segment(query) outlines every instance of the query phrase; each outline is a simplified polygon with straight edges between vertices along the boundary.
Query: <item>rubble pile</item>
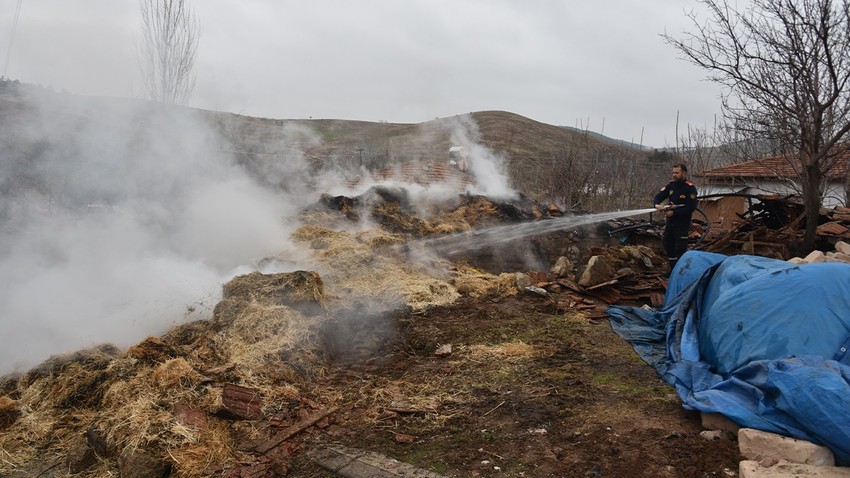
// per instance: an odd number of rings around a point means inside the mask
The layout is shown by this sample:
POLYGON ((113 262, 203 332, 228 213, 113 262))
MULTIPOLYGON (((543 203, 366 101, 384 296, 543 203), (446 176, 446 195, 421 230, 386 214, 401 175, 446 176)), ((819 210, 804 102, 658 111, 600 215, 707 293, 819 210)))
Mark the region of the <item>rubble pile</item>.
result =
MULTIPOLYGON (((797 246, 802 243, 805 224, 805 217, 802 205, 786 199, 762 197, 760 202, 741 215, 741 219, 732 230, 725 231, 715 228, 711 228, 696 249, 729 255, 742 254, 756 255, 786 260, 798 254, 797 246)), ((816 247, 823 250, 830 250, 837 240, 850 240, 850 208, 837 206, 831 209, 821 209, 817 231, 818 241, 816 247)))

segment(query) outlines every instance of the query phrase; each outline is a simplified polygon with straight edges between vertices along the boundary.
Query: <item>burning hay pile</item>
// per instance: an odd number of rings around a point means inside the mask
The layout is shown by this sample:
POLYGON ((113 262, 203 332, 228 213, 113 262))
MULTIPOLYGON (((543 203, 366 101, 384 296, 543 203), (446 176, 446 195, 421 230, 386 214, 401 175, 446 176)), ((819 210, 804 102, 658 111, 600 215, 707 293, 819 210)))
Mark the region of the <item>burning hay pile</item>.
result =
POLYGON ((177 326, 162 338, 150 337, 122 354, 111 345, 53 358, 19 377, 6 377, 2 384, 3 419, 0 440, 4 454, 2 473, 18 472, 32 477, 47 469, 58 467, 91 476, 104 476, 111 473, 132 474, 134 469, 177 470, 183 476, 205 476, 246 462, 239 445, 264 437, 256 423, 239 420, 246 418, 274 417, 282 423, 299 410, 290 404, 300 398, 299 386, 304 374, 321 375, 321 361, 310 337, 322 318, 323 286, 317 274, 300 271, 286 274, 238 276, 225 286, 225 298, 217 305, 213 319, 177 326), (250 407, 241 406, 238 390, 250 393, 250 407))
POLYGON ((0 378, 0 474, 7 476, 35 476, 61 469, 83 476, 130 475, 139 472, 193 476, 285 476, 291 454, 299 452, 299 445, 280 436, 292 427, 326 424, 339 396, 306 397, 305 385, 324 375, 328 356, 328 331, 365 308, 376 314, 389 311, 416 312, 456 301, 462 295, 475 298, 513 295, 519 291, 514 274, 496 275, 434 257, 414 262, 404 244, 414 238, 466 231, 480 224, 522 220, 544 216, 543 208, 494 203, 482 197, 460 196, 452 208, 423 220, 401 193, 384 190, 370 192, 369 199, 336 199, 304 213, 304 225, 293 233, 293 238, 312 258, 313 270, 270 274, 252 273, 236 277, 223 286, 223 296, 210 319, 176 326, 162 337, 150 337, 123 352, 110 344, 53 358, 26 373, 0 378), (367 227, 372 221, 381 227, 367 227))

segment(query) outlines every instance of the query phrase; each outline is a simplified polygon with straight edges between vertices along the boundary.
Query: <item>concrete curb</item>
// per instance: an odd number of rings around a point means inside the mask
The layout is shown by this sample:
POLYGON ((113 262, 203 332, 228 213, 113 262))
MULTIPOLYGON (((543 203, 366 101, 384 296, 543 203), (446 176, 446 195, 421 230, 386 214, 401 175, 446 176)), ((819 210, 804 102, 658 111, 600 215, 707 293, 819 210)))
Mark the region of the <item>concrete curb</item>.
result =
POLYGON ((427 470, 421 469, 377 453, 339 446, 332 446, 320 450, 312 454, 313 461, 323 468, 344 478, 445 478, 444 476, 427 470))

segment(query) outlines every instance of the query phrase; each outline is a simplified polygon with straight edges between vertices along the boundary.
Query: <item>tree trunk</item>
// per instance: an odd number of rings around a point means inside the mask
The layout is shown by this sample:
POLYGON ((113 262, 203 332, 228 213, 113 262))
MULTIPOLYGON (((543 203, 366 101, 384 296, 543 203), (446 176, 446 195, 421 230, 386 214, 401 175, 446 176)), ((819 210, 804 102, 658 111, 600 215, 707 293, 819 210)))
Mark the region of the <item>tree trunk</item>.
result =
POLYGON ((820 195, 821 174, 817 167, 813 165, 805 165, 802 171, 804 208, 806 216, 806 225, 804 235, 803 247, 806 252, 814 251, 816 238, 816 232, 819 220, 820 206, 821 204, 820 195))
POLYGON ((844 205, 847 207, 850 207, 850 167, 848 167, 847 173, 846 173, 844 185, 845 197, 845 201, 844 205))

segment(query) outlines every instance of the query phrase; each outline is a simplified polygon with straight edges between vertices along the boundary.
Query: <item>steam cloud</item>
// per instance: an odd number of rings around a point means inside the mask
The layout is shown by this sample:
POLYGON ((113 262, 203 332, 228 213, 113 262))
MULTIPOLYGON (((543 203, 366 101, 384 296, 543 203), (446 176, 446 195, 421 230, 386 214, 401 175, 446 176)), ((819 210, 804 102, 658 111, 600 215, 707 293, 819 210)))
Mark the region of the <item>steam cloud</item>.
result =
POLYGON ((497 199, 511 199, 517 197, 517 192, 510 187, 505 169, 506 160, 482 145, 478 124, 469 115, 464 115, 452 119, 455 123, 452 129, 451 139, 454 145, 467 147, 469 151, 470 170, 476 178, 476 186, 472 188, 471 192, 497 199))
MULTIPOLYGON (((34 107, 20 111, 14 124, 6 120, 0 144, 0 195, 0 278, 4 345, 0 350, 0 374, 35 365, 49 356, 104 343, 126 347, 185 321, 208 318, 220 297, 221 284, 236 275, 258 269, 257 260, 272 256, 293 258, 287 265, 274 261, 261 272, 282 272, 313 264, 288 241, 300 209, 316 201, 320 193, 353 194, 342 172, 326 169, 314 178, 302 150, 320 143, 317 135, 307 127, 288 124, 262 146, 271 152, 245 152, 223 139, 222 131, 227 129, 227 116, 186 109, 167 108, 131 100, 83 98, 57 94, 34 107)), ((470 169, 478 181, 468 192, 503 198, 516 196, 504 175, 504 160, 481 145, 477 126, 471 117, 448 118, 452 144, 468 147, 470 169)), ((405 187, 411 199, 424 213, 432 203, 458 197, 458 189, 444 185, 423 186, 389 181, 381 185, 405 187)), ((360 191, 377 184, 366 180, 359 184, 360 191)), ((354 227, 370 227, 368 220, 354 227)))
MULTIPOLYGON (((288 237, 294 225, 285 221, 311 198, 298 188, 286 197, 277 190, 260 186, 232 157, 197 111, 167 109, 132 101, 115 108, 116 99, 106 102, 65 98, 64 102, 47 101, 10 130, 1 173, 15 189, 4 198, 5 205, 0 212, 0 298, 5 343, 0 350, 0 374, 33 365, 48 356, 106 342, 125 347, 183 321, 209 317, 220 295, 220 285, 238 271, 262 258, 288 250, 288 237), (26 155, 33 145, 42 147, 37 155, 26 155)), ((299 178, 306 170, 302 157, 294 155, 276 163, 274 173, 299 178)))

